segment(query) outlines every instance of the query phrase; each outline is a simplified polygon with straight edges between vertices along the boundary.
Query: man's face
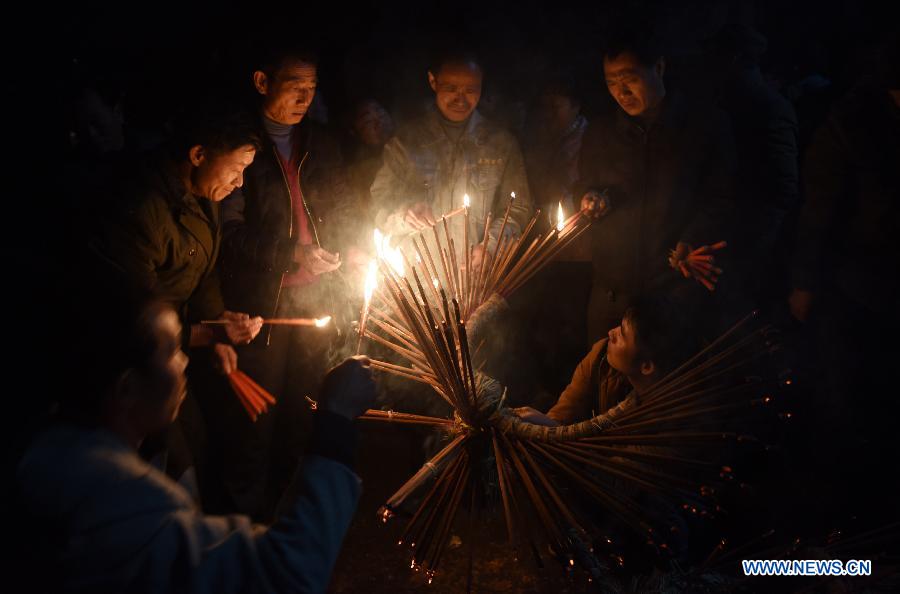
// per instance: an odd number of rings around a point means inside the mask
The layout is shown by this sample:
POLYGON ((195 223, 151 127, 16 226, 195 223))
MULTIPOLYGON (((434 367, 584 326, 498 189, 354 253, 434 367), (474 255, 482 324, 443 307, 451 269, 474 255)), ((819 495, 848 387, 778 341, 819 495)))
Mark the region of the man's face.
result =
POLYGON ((641 363, 640 350, 637 345, 634 329, 627 318, 622 320, 621 325, 609 331, 608 335, 609 339, 607 349, 607 359, 611 367, 628 376, 634 376, 641 373, 641 363))
POLYGON ((461 122, 466 120, 476 108, 481 96, 483 74, 479 66, 473 63, 467 63, 457 64, 449 63, 442 66, 436 76, 433 72, 428 73, 429 84, 435 93, 435 103, 442 115, 448 120, 455 122, 461 122))
POLYGON ((315 65, 299 61, 285 63, 280 67, 273 77, 269 77, 261 71, 254 72, 254 83, 258 92, 264 96, 263 105, 263 112, 268 118, 285 125, 294 125, 300 123, 307 112, 314 97, 317 85, 317 70, 315 65))
POLYGON ((389 140, 393 133, 393 121, 387 111, 376 101, 367 101, 358 108, 353 125, 356 133, 362 143, 369 146, 382 146, 389 140))
POLYGON ((580 111, 580 107, 577 101, 573 101, 571 98, 555 93, 544 93, 539 100, 539 109, 541 124, 544 129, 549 135, 558 136, 566 131, 573 123, 578 116, 580 111))
POLYGON ((170 308, 165 308, 155 312, 149 321, 148 328, 154 338, 156 349, 151 359, 144 368, 139 371, 141 383, 141 409, 139 414, 145 418, 150 431, 163 429, 175 420, 186 395, 186 379, 185 372, 189 359, 181 349, 181 325, 175 312, 170 308))
POLYGON ((193 166, 191 176, 192 192, 195 196, 202 197, 218 202, 224 199, 243 184, 243 172, 252 162, 256 151, 252 145, 245 145, 229 152, 216 153, 208 154, 201 146, 197 145, 191 149, 190 159, 193 166))
POLYGON ((604 70, 605 78, 609 92, 625 112, 631 116, 639 116, 657 107, 663 99, 665 92, 663 81, 664 64, 662 60, 652 67, 648 67, 641 64, 635 55, 630 52, 625 52, 613 58, 607 56, 604 60, 604 70))

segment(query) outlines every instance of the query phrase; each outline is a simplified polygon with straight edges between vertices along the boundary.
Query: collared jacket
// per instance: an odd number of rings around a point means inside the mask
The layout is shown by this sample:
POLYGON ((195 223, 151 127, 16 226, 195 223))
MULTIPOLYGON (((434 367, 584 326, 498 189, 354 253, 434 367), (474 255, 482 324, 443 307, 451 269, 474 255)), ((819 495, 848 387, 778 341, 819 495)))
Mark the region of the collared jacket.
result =
POLYGON ((605 357, 609 340, 605 338, 595 343, 586 357, 579 363, 568 385, 560 396, 556 404, 548 411, 547 416, 563 425, 574 424, 605 414, 610 419, 614 419, 620 412, 624 402, 633 392, 633 388, 625 376, 611 367, 605 357))
POLYGON ((143 163, 137 175, 131 176, 117 191, 113 211, 102 219, 90 242, 91 252, 113 271, 132 283, 154 292, 181 313, 183 323, 220 316, 224 309, 219 280, 215 267, 221 244, 219 204, 204 198, 197 198, 187 191, 179 176, 177 163, 160 155, 143 163))
MULTIPOLYGON (((461 207, 465 193, 470 196, 469 229, 471 242, 482 241, 487 213, 493 212, 493 221, 488 232, 492 244, 497 241, 510 194, 516 192, 505 234, 518 235, 530 219, 533 209, 522 154, 517 141, 510 133, 486 120, 476 109, 472 114, 456 142, 445 131, 440 112, 433 106, 423 116, 400 128, 395 136, 385 146, 382 165, 371 187, 372 206, 377 226, 390 235, 410 232, 398 214, 414 203, 423 202, 429 204, 434 215, 438 217, 461 207)), ((462 233, 453 230, 454 241, 460 242, 462 233)))
POLYGON ((723 114, 713 107, 702 108, 676 93, 671 93, 664 99, 661 112, 654 123, 648 127, 617 108, 614 114, 592 120, 583 140, 579 181, 574 195, 580 196, 587 190, 608 190, 611 206, 608 214, 591 228, 595 289, 599 287, 618 294, 631 295, 668 286, 683 277, 668 265, 668 253, 680 240, 697 246, 729 239, 728 215, 733 206, 733 144, 728 124, 723 114))
MULTIPOLYGON (((231 309, 269 318, 274 314, 280 295, 283 276, 298 269, 293 256, 298 239, 288 181, 275 146, 264 132, 263 145, 253 162, 244 172, 244 185, 223 201, 223 254, 220 268, 225 299, 231 309)), ((331 252, 341 251, 356 238, 353 233, 358 227, 353 221, 355 200, 345 180, 339 147, 319 124, 305 118, 297 128, 299 153, 298 174, 302 197, 314 243, 331 252)))

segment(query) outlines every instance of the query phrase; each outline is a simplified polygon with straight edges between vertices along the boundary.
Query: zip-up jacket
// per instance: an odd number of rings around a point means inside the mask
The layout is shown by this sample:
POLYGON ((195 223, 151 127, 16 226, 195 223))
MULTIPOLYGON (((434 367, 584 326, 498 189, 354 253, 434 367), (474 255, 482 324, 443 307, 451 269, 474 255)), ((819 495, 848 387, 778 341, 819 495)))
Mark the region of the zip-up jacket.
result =
MULTIPOLYGON (((293 256, 299 239, 288 176, 274 144, 265 134, 263 146, 250 166, 245 170, 243 187, 230 195, 222 204, 223 236, 221 275, 226 303, 233 309, 254 315, 271 316, 276 309, 284 276, 299 270, 293 256)), ((297 177, 313 243, 333 252, 342 252, 354 237, 349 223, 355 210, 353 197, 345 181, 339 147, 317 123, 305 120, 299 124, 297 143, 297 177)))
POLYGON ((668 251, 681 241, 697 246, 731 238, 728 229, 729 212, 735 208, 733 197, 733 143, 725 115, 714 108, 690 104, 685 96, 672 93, 665 97, 660 115, 649 127, 618 109, 614 115, 591 121, 583 141, 580 163, 580 177, 575 193, 576 201, 588 190, 608 190, 611 205, 609 214, 591 228, 595 289, 600 288, 624 295, 634 295, 649 290, 660 290, 684 278, 667 264, 668 251))

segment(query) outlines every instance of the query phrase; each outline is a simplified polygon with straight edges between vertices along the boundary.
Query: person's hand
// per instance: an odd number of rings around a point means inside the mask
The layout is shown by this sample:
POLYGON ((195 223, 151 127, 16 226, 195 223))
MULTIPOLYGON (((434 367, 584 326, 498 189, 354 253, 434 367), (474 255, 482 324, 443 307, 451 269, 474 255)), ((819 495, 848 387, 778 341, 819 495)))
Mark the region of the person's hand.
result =
POLYGON ((511 409, 514 414, 524 421, 531 424, 552 427, 559 426, 559 423, 553 419, 531 407, 522 407, 511 409))
POLYGON ((212 346, 213 356, 213 364, 222 374, 227 376, 237 369, 237 354, 233 347, 227 344, 221 343, 216 343, 212 346))
POLYGON ((606 194, 594 190, 590 190, 584 194, 581 200, 581 211, 590 218, 598 219, 604 216, 608 213, 610 206, 609 199, 606 194))
POLYGON ((228 322, 224 326, 225 333, 230 343, 234 345, 248 344, 257 336, 261 329, 264 319, 258 316, 251 318, 248 314, 233 312, 225 310, 219 318, 228 322))
POLYGON ((434 225, 435 221, 430 205, 424 202, 418 202, 409 207, 404 215, 404 222, 415 230, 425 229, 434 225))
POLYGON ((684 242, 678 242, 675 249, 670 251, 668 262, 672 268, 678 271, 686 278, 694 278, 710 291, 714 291, 718 278, 724 271, 715 265, 715 257, 712 253, 728 246, 724 240, 711 245, 705 245, 695 249, 691 245, 684 242))
POLYGON ((295 260, 302 267, 314 275, 319 275, 337 270, 341 265, 340 253, 333 254, 316 245, 304 245, 298 244, 295 249, 295 260))
POLYGON ((371 366, 368 358, 364 356, 356 356, 347 359, 330 370, 324 378, 317 407, 340 415, 350 420, 354 419, 373 406, 375 399, 375 385, 371 366))
POLYGON ((811 291, 800 289, 793 289, 788 299, 789 308, 792 315, 795 319, 802 323, 807 322, 812 305, 814 296, 811 291))

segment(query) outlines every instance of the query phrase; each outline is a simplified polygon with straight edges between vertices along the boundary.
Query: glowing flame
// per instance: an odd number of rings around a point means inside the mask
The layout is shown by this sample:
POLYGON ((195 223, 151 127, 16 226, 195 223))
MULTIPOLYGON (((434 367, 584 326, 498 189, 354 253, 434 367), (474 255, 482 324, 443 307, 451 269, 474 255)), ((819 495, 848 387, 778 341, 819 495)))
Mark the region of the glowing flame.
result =
POLYGON ((369 264, 365 282, 364 293, 365 304, 368 305, 370 302, 375 289, 377 285, 377 263, 373 258, 369 264))
POLYGON ((564 215, 562 207, 560 202, 559 202, 557 214, 557 221, 556 228, 558 232, 562 232, 564 225, 564 215))
POLYGON ((510 194, 511 199, 514 200, 515 200, 516 196, 515 192, 513 190, 510 194))
POLYGON ((324 327, 331 321, 332 317, 330 316, 326 316, 324 317, 315 319, 315 326, 318 327, 324 327))
POLYGON ((463 200, 464 206, 465 208, 469 208, 471 204, 470 203, 470 198, 468 194, 464 194, 463 200))
POLYGON ((387 261, 396 274, 402 277, 405 276, 403 257, 399 249, 391 247, 390 242, 391 236, 382 234, 380 230, 376 228, 373 235, 377 254, 379 258, 387 261))

